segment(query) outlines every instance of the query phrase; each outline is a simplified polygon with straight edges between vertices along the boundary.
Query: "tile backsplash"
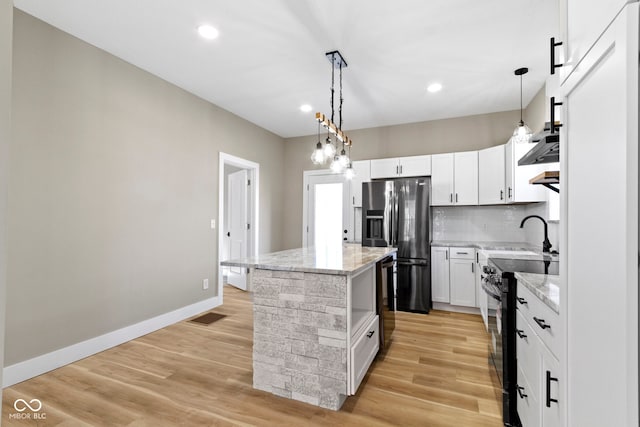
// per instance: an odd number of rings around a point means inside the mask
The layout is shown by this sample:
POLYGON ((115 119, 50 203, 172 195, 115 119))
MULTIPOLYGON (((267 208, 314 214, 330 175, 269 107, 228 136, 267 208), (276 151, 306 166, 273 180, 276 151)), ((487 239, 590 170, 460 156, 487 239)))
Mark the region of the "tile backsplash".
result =
POLYGON ((444 207, 432 207, 432 240, 484 241, 523 242, 527 241, 526 231, 519 228, 521 220, 527 215, 527 207, 523 205, 512 205, 508 206, 466 206, 444 207))

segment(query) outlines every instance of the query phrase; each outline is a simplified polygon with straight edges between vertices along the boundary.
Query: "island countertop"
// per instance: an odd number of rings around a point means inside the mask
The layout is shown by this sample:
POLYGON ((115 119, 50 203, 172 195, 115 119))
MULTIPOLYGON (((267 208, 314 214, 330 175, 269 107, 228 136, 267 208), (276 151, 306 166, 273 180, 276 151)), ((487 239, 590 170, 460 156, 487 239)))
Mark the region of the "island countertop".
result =
POLYGON ((260 255, 243 259, 230 260, 221 262, 221 266, 228 266, 283 271, 304 272, 339 275, 355 275, 372 263, 376 262, 395 252, 397 248, 385 247, 364 247, 359 244, 344 243, 338 246, 298 248, 260 255))

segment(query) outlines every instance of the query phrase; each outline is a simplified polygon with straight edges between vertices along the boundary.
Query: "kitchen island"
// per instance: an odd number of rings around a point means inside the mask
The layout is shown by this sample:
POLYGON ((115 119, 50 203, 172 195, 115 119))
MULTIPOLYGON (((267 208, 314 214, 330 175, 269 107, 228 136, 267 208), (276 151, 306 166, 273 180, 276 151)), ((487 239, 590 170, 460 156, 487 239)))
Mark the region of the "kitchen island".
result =
POLYGON ((284 397, 335 410, 340 409, 347 396, 355 393, 379 348, 379 320, 376 310, 376 262, 396 253, 394 248, 363 247, 356 244, 343 244, 335 246, 293 249, 240 260, 221 261, 221 266, 233 266, 250 268, 250 288, 253 293, 254 334, 253 351, 253 387, 284 397))

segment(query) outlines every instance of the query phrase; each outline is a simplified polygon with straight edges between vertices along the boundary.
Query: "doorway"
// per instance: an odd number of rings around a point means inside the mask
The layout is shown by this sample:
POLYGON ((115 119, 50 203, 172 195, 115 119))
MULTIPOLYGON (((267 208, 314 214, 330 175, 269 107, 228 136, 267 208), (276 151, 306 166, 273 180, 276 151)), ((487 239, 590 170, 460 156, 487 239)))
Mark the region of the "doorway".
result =
POLYGON ((304 175, 303 222, 303 247, 309 247, 313 246, 327 248, 338 246, 348 238, 349 220, 349 182, 343 174, 335 174, 328 171, 305 171, 304 175))
MULTIPOLYGON (((220 261, 224 260, 250 257, 258 254, 259 211, 258 207, 259 181, 259 164, 254 162, 221 152, 219 162, 219 198, 218 257, 220 261)), ((228 284, 243 290, 250 290, 247 275, 247 269, 238 267, 222 267, 218 264, 218 294, 222 301, 224 284, 228 284)))

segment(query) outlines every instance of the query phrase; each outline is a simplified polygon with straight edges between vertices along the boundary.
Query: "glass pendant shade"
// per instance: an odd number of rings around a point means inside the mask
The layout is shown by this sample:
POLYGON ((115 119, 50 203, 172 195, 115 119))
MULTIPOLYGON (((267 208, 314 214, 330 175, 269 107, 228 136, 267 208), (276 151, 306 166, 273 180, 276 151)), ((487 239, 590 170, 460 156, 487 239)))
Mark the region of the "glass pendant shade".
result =
POLYGON ((336 152, 336 149, 331 140, 328 136, 326 142, 324 146, 324 154, 327 159, 331 159, 335 156, 336 152))
POLYGON ((343 169, 348 168, 346 167, 350 164, 350 160, 346 153, 346 152, 343 147, 343 149, 341 151, 340 155, 338 158, 339 162, 340 162, 343 169))
POLYGON ((346 179, 350 180, 354 178, 355 176, 355 172, 353 168, 351 163, 349 163, 345 171, 345 175, 346 179))
POLYGON ((340 161, 339 156, 335 156, 330 166, 331 171, 334 173, 340 173, 345 169, 340 161))
POLYGON ((313 151, 311 157, 312 162, 317 165, 324 164, 326 159, 324 154, 324 150, 321 142, 318 142, 315 149, 313 151))
POLYGON ((530 128, 521 120, 516 128, 513 133, 512 139, 513 139, 515 143, 530 143, 533 134, 530 128))

